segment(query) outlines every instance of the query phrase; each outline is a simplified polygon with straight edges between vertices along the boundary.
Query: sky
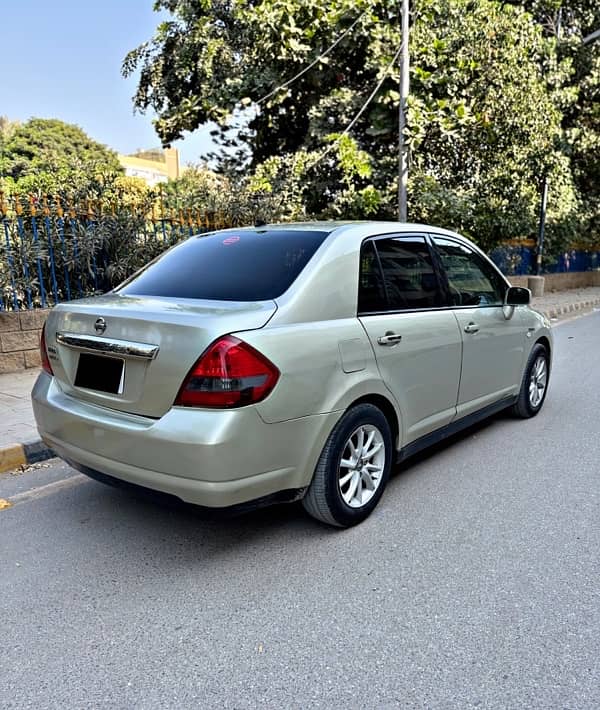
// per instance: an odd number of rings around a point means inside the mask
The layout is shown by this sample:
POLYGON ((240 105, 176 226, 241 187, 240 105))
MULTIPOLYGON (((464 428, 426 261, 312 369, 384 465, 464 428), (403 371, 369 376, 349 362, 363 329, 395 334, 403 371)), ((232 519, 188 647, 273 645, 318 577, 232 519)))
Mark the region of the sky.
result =
MULTIPOLYGON (((136 92, 135 78, 125 79, 120 74, 121 63, 127 52, 151 37, 162 16, 152 11, 153 0, 0 0, 1 15, 0 36, 0 115, 23 121, 31 117, 55 118, 78 125, 95 140, 125 154, 144 148, 156 147, 161 144, 152 127, 152 115, 133 114, 132 95, 136 92)), ((202 128, 173 145, 179 149, 182 164, 196 161, 211 148, 209 128, 202 128)))

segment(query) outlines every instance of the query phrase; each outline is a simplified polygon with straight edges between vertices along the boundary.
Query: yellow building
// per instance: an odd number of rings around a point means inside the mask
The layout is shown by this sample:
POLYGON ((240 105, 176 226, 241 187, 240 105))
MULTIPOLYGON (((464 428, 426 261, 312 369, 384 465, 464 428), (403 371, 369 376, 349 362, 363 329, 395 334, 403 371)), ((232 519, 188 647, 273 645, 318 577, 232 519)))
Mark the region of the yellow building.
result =
POLYGON ((168 148, 161 152, 163 160, 148 159, 143 157, 124 155, 119 154, 118 158, 127 176, 141 178, 151 187, 169 180, 178 178, 180 174, 179 157, 178 150, 174 148, 168 148))

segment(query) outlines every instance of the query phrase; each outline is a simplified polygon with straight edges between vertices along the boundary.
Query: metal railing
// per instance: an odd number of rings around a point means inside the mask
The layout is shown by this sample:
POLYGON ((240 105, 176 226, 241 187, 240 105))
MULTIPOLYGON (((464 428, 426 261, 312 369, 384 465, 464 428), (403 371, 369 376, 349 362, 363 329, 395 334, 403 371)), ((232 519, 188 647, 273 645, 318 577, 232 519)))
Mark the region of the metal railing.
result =
POLYGON ((119 204, 90 199, 78 204, 67 204, 58 197, 38 196, 6 196, 0 193, 0 310, 18 310, 52 306, 58 303, 108 291, 168 247, 189 236, 231 226, 231 219, 214 213, 188 209, 166 209, 160 199, 146 205, 119 204))
MULTIPOLYGON (((534 246, 528 245, 519 245, 514 243, 497 247, 490 253, 490 257, 502 272, 508 276, 517 275, 527 275, 534 274, 536 270, 536 251, 534 246)), ((542 266, 542 273, 550 274, 555 273, 582 272, 600 269, 600 247, 587 249, 567 249, 553 258, 546 255, 542 266)))
MULTIPOLYGON (((243 217, 216 213, 207 210, 170 206, 161 191, 142 201, 91 198, 72 202, 64 197, 43 195, 7 196, 0 192, 0 312, 49 307, 58 303, 109 291, 170 246, 189 236, 235 225, 243 217)), ((535 267, 535 243, 531 240, 519 240, 499 246, 489 256, 507 276, 532 274, 535 267)), ((600 270, 600 247, 593 249, 569 249, 553 260, 545 259, 544 273, 600 270)))

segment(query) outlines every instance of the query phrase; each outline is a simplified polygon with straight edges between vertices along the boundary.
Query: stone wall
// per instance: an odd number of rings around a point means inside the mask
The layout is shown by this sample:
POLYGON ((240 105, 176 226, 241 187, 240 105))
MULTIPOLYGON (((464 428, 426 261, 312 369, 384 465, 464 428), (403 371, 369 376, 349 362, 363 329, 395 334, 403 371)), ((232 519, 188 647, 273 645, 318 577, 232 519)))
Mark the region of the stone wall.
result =
POLYGON ((40 366, 39 342, 41 333, 41 329, 49 311, 45 309, 37 309, 32 311, 12 312, 0 312, 0 373, 6 373, 40 366))
MULTIPOLYGON (((596 286, 600 286, 600 271, 590 271, 586 272, 575 272, 548 274, 544 274, 545 283, 544 292, 547 293, 596 286)), ((528 276, 509 276, 508 279, 513 286, 527 287, 528 281, 528 276)))

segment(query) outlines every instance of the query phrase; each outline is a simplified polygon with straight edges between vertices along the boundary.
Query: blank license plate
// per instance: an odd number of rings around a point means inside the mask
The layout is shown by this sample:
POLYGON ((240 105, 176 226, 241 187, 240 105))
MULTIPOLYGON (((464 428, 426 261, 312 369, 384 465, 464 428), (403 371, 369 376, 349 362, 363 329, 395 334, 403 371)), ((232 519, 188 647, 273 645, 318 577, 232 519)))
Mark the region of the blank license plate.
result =
POLYGON ((125 361, 121 359, 95 355, 86 353, 80 353, 75 382, 75 386, 113 394, 122 394, 124 386, 124 379, 125 361))

